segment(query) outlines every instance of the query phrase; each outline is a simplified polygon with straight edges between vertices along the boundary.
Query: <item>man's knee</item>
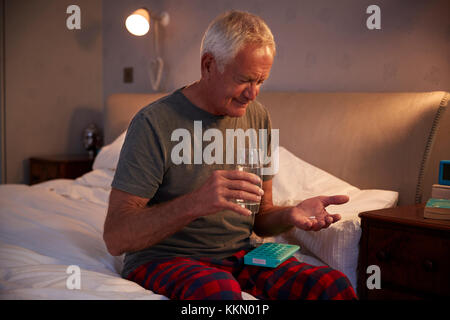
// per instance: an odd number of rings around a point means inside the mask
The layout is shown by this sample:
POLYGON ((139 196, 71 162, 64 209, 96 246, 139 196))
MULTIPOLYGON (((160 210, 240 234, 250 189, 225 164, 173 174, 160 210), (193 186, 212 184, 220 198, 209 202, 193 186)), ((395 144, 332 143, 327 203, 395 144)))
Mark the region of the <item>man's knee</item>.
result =
POLYGON ((358 299, 355 292, 350 281, 345 274, 339 271, 330 268, 326 268, 326 270, 317 282, 312 291, 317 294, 317 299, 322 300, 349 300, 358 299))

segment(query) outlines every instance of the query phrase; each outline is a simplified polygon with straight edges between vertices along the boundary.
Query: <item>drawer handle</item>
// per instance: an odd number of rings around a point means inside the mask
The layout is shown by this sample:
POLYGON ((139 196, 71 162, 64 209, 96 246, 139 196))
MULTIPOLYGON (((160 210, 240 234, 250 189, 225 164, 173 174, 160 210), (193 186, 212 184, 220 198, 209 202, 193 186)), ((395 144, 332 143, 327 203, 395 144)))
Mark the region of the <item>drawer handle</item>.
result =
POLYGON ((423 261, 423 266, 425 270, 425 271, 430 272, 435 270, 435 263, 434 265, 433 261, 427 259, 423 261))

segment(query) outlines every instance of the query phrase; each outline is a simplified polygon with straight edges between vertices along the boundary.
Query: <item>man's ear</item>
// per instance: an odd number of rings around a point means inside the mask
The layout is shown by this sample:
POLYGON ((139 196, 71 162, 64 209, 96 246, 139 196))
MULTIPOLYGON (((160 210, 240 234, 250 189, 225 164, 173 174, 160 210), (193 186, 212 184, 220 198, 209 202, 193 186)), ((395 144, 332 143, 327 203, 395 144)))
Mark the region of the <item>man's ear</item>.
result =
POLYGON ((202 78, 208 79, 211 73, 216 67, 216 61, 213 55, 209 53, 206 53, 202 56, 201 61, 201 72, 202 78))

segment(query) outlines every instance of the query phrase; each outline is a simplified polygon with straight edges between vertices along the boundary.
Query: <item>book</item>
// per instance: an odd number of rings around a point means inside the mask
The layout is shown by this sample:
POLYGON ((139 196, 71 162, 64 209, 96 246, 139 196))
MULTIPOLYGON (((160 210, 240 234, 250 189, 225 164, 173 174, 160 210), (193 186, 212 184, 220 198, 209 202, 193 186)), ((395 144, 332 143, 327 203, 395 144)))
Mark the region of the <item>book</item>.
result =
POLYGON ((433 184, 432 187, 431 198, 438 199, 450 199, 450 186, 446 185, 437 184, 433 184))
POLYGON ((434 219, 445 220, 450 220, 450 199, 442 199, 430 198, 427 202, 425 207, 424 210, 424 218, 434 219))

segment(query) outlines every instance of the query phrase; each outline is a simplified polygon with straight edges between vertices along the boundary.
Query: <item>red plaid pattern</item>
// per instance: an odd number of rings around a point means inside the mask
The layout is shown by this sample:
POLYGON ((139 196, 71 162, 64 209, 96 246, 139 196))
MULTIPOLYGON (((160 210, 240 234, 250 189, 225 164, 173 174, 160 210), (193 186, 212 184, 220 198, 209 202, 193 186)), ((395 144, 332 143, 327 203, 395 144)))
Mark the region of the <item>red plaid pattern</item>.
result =
POLYGON ((241 292, 245 291, 260 299, 282 300, 286 299, 295 300, 299 299, 312 300, 342 300, 357 299, 355 292, 346 276, 342 273, 326 266, 314 266, 299 262, 294 256, 290 258, 276 268, 269 268, 245 265, 242 260, 247 251, 243 250, 226 259, 181 257, 154 260, 139 267, 130 274, 127 278, 156 293, 164 295, 171 299, 180 300, 242 300, 241 292))

